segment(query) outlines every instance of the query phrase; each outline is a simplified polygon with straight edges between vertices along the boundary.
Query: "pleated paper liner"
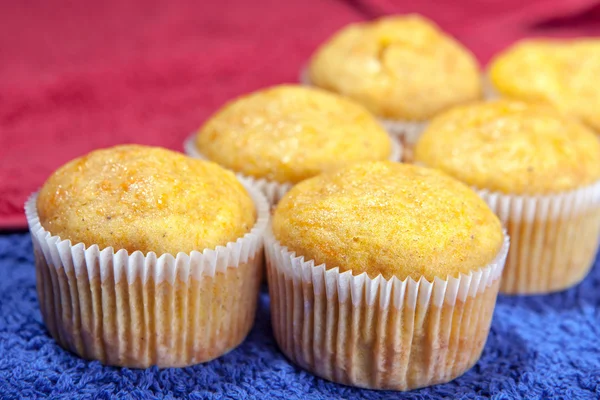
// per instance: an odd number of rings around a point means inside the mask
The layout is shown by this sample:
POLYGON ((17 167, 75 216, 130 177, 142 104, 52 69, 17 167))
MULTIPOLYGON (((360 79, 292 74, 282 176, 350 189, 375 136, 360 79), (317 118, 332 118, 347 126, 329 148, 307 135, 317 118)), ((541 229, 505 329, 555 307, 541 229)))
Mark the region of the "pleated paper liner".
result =
MULTIPOLYGON (((238 173, 237 176, 242 179, 248 182, 261 191, 265 196, 271 205, 276 205, 279 201, 294 185, 293 183, 283 183, 255 178, 238 173)), ((187 155, 195 158, 206 159, 202 153, 197 148, 195 142, 196 132, 188 137, 184 143, 184 150, 187 155)), ((391 136, 392 152, 389 158, 390 161, 401 161, 403 149, 401 144, 393 137, 391 136)))
POLYGON ((404 121, 379 118, 380 123, 382 124, 388 133, 399 140, 403 147, 402 162, 408 163, 412 163, 414 159, 414 150, 417 142, 429 123, 425 121, 414 121, 406 120, 404 121))
POLYGON ((198 252, 156 255, 153 251, 145 255, 140 250, 130 254, 124 249, 116 251, 111 247, 101 249, 96 245, 87 247, 82 243, 75 244, 52 235, 40 225, 36 205, 37 194, 31 195, 25 206, 35 254, 38 296, 42 315, 49 332, 61 346, 86 359, 98 360, 109 365, 143 368, 155 365, 162 367, 180 367, 204 362, 220 356, 236 347, 243 341, 253 324, 262 272, 263 234, 269 220, 269 205, 261 193, 246 183, 246 187, 255 202, 257 213, 257 221, 251 230, 235 242, 198 252))
POLYGON ((433 281, 393 278, 386 280, 381 276, 371 280, 365 273, 355 276, 349 271, 340 273, 338 268, 327 270, 325 265, 315 266, 313 261, 307 261, 283 248, 268 229, 265 238, 273 328, 276 340, 283 353, 297 365, 325 379, 343 384, 373 389, 409 390, 449 381, 461 375, 477 362, 487 338, 495 305, 501 275, 510 241, 506 235, 500 252, 491 264, 466 275, 433 281))
POLYGON ((500 95, 495 88, 491 80, 490 79, 489 75, 485 74, 482 77, 482 79, 483 95, 485 100, 495 100, 501 97, 500 95))
POLYGON ((506 228, 511 239, 511 248, 509 252, 500 288, 501 292, 509 294, 535 294, 548 293, 563 290, 573 286, 585 278, 594 262, 600 237, 600 181, 592 185, 568 192, 543 196, 525 196, 509 195, 481 190, 477 192, 498 216, 506 228))
MULTIPOLYGON (((398 140, 402 146, 403 150, 402 157, 402 162, 410 163, 413 159, 413 153, 415 145, 421 134, 427 126, 427 122, 423 121, 397 120, 382 118, 377 118, 387 132, 398 140)), ((299 81, 302 85, 309 86, 314 86, 310 78, 308 67, 304 67, 300 72, 299 81)))

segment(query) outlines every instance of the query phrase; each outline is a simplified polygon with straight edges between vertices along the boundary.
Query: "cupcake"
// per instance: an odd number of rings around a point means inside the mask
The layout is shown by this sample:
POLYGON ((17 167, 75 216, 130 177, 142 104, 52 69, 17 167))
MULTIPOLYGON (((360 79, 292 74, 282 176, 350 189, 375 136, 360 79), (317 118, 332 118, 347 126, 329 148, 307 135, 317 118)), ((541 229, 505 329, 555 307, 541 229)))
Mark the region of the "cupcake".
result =
POLYGON ((192 159, 181 154, 159 148, 129 145, 95 151, 68 163, 52 174, 40 191, 26 202, 26 212, 34 247, 38 294, 42 316, 50 334, 61 346, 86 359, 97 360, 109 365, 143 368, 153 365, 161 367, 178 367, 204 362, 224 354, 241 343, 253 324, 262 269, 262 234, 268 222, 268 204, 261 193, 249 186, 245 188, 232 173, 210 162, 192 159))
POLYGON ((600 39, 555 40, 549 39, 530 39, 518 43, 503 52, 492 61, 489 70, 489 76, 492 92, 515 99, 542 101, 549 103, 562 111, 575 117, 600 134, 600 87, 596 83, 600 76, 600 39))
POLYGON ((501 292, 516 294, 548 293, 569 288, 583 279, 593 264, 598 244, 600 227, 600 142, 593 132, 577 121, 563 115, 548 106, 505 100, 497 100, 455 108, 435 118, 416 145, 415 162, 439 169, 457 178, 476 189, 506 226, 512 242, 501 286, 501 292))
POLYGON ((304 181, 290 190, 279 203, 274 213, 271 231, 267 231, 265 242, 271 303, 272 322, 277 343, 287 357, 298 365, 326 379, 344 384, 373 389, 408 390, 449 381, 461 375, 477 362, 488 335, 508 243, 498 219, 477 194, 460 182, 438 171, 410 165, 383 161, 360 163, 304 181))
POLYGON ((186 151, 190 155, 207 159, 233 171, 250 180, 263 191, 272 204, 276 203, 282 195, 296 183, 324 172, 360 161, 396 160, 400 159, 399 146, 393 142, 377 121, 362 107, 349 100, 321 90, 292 85, 282 85, 258 91, 231 101, 208 120, 186 144, 186 151))
POLYGON ((427 121, 437 113, 457 104, 479 99, 482 95, 482 89, 479 66, 472 54, 462 45, 444 32, 432 22, 419 15, 405 15, 380 18, 374 21, 352 24, 338 32, 318 49, 311 59, 308 70, 304 77, 304 82, 349 97, 363 105, 380 118, 391 133, 399 136, 404 147, 404 156, 407 161, 412 160, 412 148, 427 121))

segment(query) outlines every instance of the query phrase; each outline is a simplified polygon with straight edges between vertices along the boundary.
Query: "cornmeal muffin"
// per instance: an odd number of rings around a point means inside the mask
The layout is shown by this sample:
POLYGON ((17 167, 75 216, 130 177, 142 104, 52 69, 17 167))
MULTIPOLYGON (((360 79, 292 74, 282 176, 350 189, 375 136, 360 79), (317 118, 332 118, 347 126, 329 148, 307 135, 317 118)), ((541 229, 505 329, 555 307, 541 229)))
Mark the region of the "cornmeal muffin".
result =
POLYGON ((600 86, 594 84, 600 76, 600 39, 555 40, 549 39, 529 39, 518 43, 503 52, 492 61, 489 73, 492 88, 502 95, 516 99, 542 101, 550 103, 564 112, 569 113, 600 133, 600 86))
POLYGON ((307 81, 311 84, 351 98, 362 104, 377 116, 386 120, 386 125, 391 132, 400 136, 405 147, 404 157, 410 159, 412 146, 428 120, 436 114, 454 105, 482 98, 482 89, 479 65, 471 53, 457 41, 445 33, 431 21, 421 16, 411 15, 384 17, 373 21, 352 24, 339 31, 316 51, 309 64, 307 81))
POLYGON ((106 364, 141 368, 156 365, 163 367, 184 366, 203 362, 219 356, 240 344, 252 326, 262 270, 262 233, 268 221, 268 205, 263 195, 252 188, 245 189, 232 173, 211 162, 197 160, 162 148, 128 145, 95 151, 68 163, 52 174, 37 195, 32 196, 26 204, 26 211, 35 249, 38 292, 42 314, 49 331, 61 346, 87 359, 96 359, 106 364))
POLYGON ((508 245, 499 220, 476 193, 460 182, 438 171, 410 165, 388 162, 368 162, 357 164, 307 180, 295 186, 281 200, 274 213, 271 232, 267 233, 266 248, 273 327, 276 339, 283 352, 295 363, 319 376, 340 383, 375 389, 408 390, 449 381, 462 374, 477 361, 487 338, 508 245))
POLYGON ((593 132, 575 120, 565 116, 549 106, 508 100, 498 100, 457 107, 435 118, 416 145, 415 162, 437 168, 476 188, 507 227, 512 243, 500 289, 507 293, 544 293, 568 288, 583 279, 592 265, 597 248, 600 226, 600 142, 593 132))
POLYGON ((259 186, 274 203, 294 184, 323 172, 335 169, 355 162, 399 158, 387 133, 365 109, 349 100, 320 90, 291 85, 282 85, 262 90, 239 98, 227 104, 207 121, 197 134, 187 153, 201 156, 256 181, 261 181, 259 186))

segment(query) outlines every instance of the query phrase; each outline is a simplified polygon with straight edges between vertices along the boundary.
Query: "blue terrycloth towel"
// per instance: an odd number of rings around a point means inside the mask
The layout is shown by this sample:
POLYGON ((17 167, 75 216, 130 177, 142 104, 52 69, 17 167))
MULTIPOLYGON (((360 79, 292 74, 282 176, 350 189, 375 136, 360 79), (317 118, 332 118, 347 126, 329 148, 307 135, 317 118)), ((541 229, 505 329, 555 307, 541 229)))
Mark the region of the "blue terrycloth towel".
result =
POLYGON ((36 296, 34 266, 30 239, 27 234, 0 235, 0 397, 8 399, 46 397, 58 399, 96 399, 123 398, 146 399, 164 398, 217 399, 231 398, 250 399, 374 399, 397 398, 415 399, 446 398, 542 399, 551 398, 600 399, 600 268, 597 260, 595 268, 582 284, 565 292, 548 296, 528 297, 499 297, 489 338, 480 361, 463 376, 450 383, 407 393, 381 392, 350 388, 319 379, 289 363, 276 346, 271 330, 268 293, 262 293, 255 326, 246 341, 237 349, 215 361, 189 368, 160 370, 153 368, 146 370, 120 369, 82 360, 59 347, 48 334, 42 322, 36 296))

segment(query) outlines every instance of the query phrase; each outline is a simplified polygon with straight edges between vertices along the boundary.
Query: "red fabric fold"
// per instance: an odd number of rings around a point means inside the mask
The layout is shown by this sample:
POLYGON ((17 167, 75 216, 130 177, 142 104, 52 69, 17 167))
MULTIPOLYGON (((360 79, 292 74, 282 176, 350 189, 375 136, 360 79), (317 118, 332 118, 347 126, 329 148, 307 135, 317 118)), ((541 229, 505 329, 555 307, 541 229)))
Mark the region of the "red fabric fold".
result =
POLYGON ((418 2, 383 0, 255 0, 222 0, 211 2, 184 0, 70 2, 59 7, 56 2, 33 1, 17 2, 2 0, 0 4, 0 228, 22 228, 25 224, 21 206, 29 194, 37 189, 54 169, 69 160, 96 148, 131 142, 158 145, 180 150, 182 142, 211 113, 231 97, 272 84, 296 81, 298 71, 318 44, 347 23, 394 13, 419 12, 433 19, 472 49, 482 62, 486 62, 492 54, 520 38, 533 35, 567 36, 600 34, 600 2, 588 0, 485 1, 463 0, 454 2, 424 1, 418 2))

